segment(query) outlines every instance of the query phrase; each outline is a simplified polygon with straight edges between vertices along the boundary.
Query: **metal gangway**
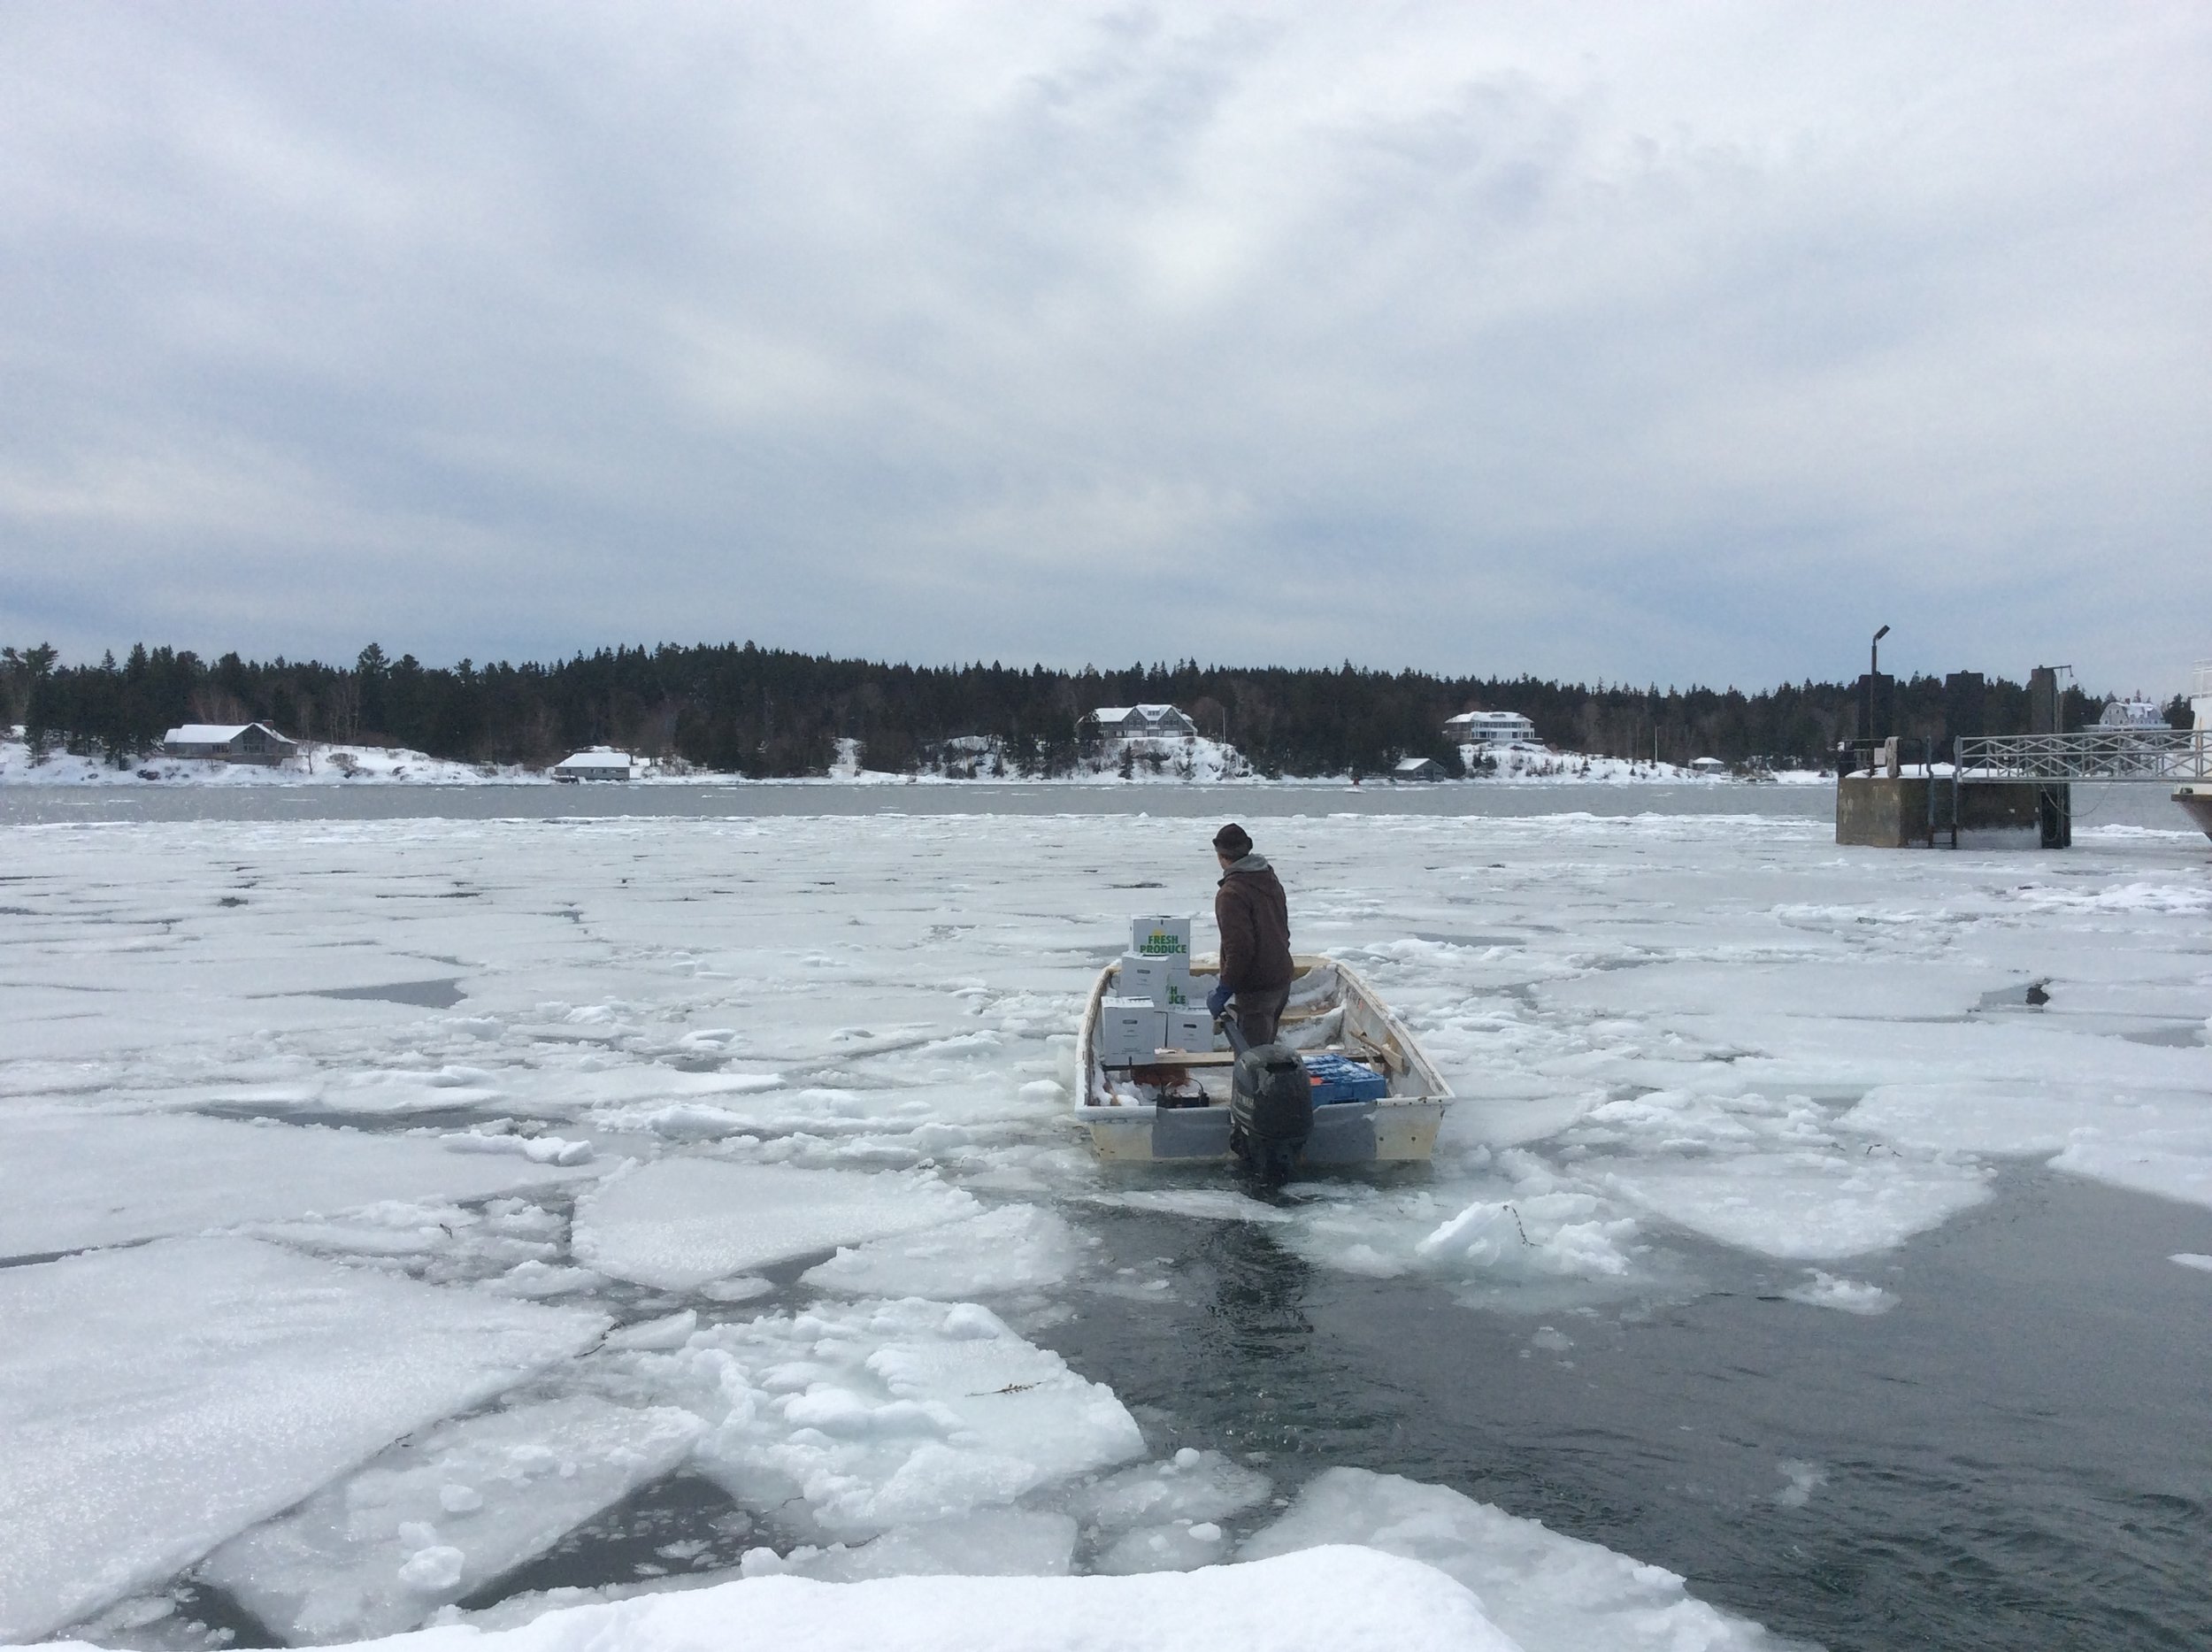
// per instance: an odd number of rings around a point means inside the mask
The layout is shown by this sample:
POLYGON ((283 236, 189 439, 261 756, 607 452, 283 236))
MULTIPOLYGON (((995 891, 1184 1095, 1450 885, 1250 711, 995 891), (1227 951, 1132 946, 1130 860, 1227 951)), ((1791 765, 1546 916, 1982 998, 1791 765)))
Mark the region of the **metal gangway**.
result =
POLYGON ((2100 727, 2066 733, 1962 737, 1955 741, 1954 782, 2051 785, 2066 782, 2201 784, 2212 781, 2212 730, 2124 727, 2100 727))
MULTIPOLYGON (((1955 742, 1951 798, 1951 844, 1957 848, 1963 810, 1962 790, 1969 786, 2012 784, 2035 787, 2039 829, 2044 848, 2063 848, 2071 842, 2071 783, 2103 784, 2160 784, 2185 788, 2212 782, 2212 730, 2102 726, 2081 731, 1958 738, 1955 742)), ((1930 770, 1931 840, 1934 831, 1933 770, 1930 770)))

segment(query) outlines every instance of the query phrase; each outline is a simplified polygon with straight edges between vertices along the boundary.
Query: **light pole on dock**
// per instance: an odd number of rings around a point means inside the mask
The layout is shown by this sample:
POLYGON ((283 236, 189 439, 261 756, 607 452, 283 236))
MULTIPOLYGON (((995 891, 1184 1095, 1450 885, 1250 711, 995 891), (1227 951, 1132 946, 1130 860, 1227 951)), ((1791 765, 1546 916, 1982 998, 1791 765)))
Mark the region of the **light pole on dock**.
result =
MULTIPOLYGON (((1875 724, 1878 703, 1879 699, 1878 646, 1882 638, 1889 634, 1891 627, 1886 623, 1873 635, 1870 653, 1870 670, 1863 682, 1860 697, 1859 738, 1870 745, 1878 737, 1875 724)), ((1872 758, 1869 757, 1869 770, 1872 771, 1872 758)))

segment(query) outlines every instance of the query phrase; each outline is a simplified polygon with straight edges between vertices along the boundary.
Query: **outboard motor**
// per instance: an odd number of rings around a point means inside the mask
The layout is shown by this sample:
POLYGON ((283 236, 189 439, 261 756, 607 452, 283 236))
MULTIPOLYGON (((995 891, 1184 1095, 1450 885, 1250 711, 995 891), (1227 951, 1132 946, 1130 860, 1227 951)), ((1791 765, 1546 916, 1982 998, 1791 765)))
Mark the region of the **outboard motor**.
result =
POLYGON ((1272 1185, 1286 1180, 1295 1168, 1311 1133, 1313 1118, 1312 1086, 1302 1057, 1280 1042, 1253 1048, 1245 1044, 1233 1018, 1225 1023, 1236 1056, 1232 1081, 1230 1148, 1263 1181, 1272 1185))

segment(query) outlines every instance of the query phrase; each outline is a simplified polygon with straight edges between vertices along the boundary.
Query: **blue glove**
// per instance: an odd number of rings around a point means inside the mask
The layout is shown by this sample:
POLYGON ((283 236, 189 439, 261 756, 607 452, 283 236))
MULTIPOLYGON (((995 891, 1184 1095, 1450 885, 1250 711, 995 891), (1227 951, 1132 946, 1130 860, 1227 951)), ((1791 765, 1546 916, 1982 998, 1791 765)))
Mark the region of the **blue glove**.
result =
POLYGON ((1231 988, 1225 986, 1218 986, 1207 996, 1206 1004, 1210 1014, 1217 1018, 1225 1014, 1234 995, 1231 988))

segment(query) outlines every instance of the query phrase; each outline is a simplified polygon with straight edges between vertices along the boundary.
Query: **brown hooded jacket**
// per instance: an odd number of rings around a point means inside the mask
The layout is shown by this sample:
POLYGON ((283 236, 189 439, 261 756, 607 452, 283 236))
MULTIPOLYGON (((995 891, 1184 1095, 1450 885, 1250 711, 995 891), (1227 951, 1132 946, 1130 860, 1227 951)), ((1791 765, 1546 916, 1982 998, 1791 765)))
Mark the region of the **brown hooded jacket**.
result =
POLYGON ((1217 886, 1215 910, 1221 939, 1220 984, 1233 991, 1263 991, 1288 987, 1294 975, 1286 895, 1270 863, 1257 854, 1248 854, 1230 865, 1217 886))

